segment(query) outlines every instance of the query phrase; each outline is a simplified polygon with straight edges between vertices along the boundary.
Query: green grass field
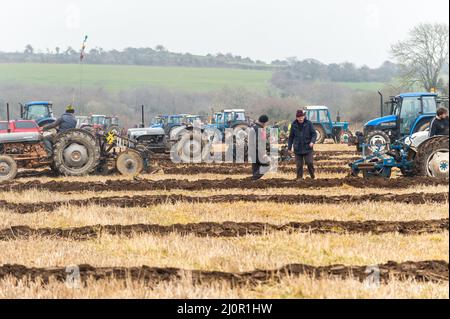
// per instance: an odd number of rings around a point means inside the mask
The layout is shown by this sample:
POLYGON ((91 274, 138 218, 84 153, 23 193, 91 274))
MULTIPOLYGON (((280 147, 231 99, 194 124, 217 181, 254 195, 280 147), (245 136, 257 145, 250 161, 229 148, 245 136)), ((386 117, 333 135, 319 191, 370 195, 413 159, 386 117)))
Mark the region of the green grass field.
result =
POLYGON ((208 91, 220 89, 224 87, 243 87, 247 89, 260 91, 267 88, 272 72, 268 71, 233 69, 207 68, 169 67, 130 66, 116 65, 83 65, 81 70, 80 65, 62 64, 0 64, 0 83, 36 84, 49 85, 78 86, 80 82, 80 73, 82 72, 83 86, 99 86, 114 91, 145 87, 160 87, 190 91, 208 91))
MULTIPOLYGON (((222 68, 161 67, 116 65, 89 65, 61 64, 10 64, 0 63, 0 83, 31 84, 73 86, 78 87, 80 83, 80 75, 82 75, 82 82, 84 87, 102 87, 113 92, 145 87, 160 87, 177 90, 183 90, 193 92, 203 92, 217 90, 227 87, 242 87, 252 91, 262 91, 268 88, 270 79, 273 71, 268 71, 222 68)), ((383 87, 385 83, 375 82, 335 82, 355 90, 376 91, 383 87)))

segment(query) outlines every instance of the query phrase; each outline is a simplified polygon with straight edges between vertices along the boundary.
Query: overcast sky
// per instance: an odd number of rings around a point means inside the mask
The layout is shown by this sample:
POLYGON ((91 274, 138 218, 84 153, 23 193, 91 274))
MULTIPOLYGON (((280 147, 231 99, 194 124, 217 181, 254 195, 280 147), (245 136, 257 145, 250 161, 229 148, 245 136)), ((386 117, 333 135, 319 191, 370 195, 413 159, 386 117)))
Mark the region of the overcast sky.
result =
POLYGON ((389 57, 390 44, 405 37, 409 29, 419 22, 449 22, 449 0, 213 0, 14 0, 10 1, 2 0, 0 7, 0 51, 21 51, 28 43, 41 50, 70 46, 79 49, 84 34, 89 35, 88 48, 96 47, 122 49, 126 47, 154 47, 159 43, 172 51, 199 54, 227 52, 268 62, 293 56, 304 58, 315 58, 325 63, 349 61, 361 65, 378 66, 389 57))

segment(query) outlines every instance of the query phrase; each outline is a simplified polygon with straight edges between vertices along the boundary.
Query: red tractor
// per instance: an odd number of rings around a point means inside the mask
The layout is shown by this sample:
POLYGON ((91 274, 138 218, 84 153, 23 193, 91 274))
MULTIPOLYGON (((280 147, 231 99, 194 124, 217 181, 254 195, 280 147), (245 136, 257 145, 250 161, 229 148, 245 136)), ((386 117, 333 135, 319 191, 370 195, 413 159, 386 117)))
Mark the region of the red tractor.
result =
POLYGON ((82 176, 94 172, 109 172, 111 166, 115 167, 122 175, 137 175, 146 167, 149 160, 150 153, 144 146, 137 143, 135 149, 122 149, 117 146, 117 136, 112 133, 105 134, 93 133, 80 129, 73 129, 58 134, 53 140, 52 156, 49 156, 44 146, 42 131, 34 120, 25 120, 9 121, 9 107, 7 104, 7 121, 0 121, 0 182, 12 180, 16 177, 19 168, 29 169, 45 167, 51 167, 55 172, 67 176, 82 176))

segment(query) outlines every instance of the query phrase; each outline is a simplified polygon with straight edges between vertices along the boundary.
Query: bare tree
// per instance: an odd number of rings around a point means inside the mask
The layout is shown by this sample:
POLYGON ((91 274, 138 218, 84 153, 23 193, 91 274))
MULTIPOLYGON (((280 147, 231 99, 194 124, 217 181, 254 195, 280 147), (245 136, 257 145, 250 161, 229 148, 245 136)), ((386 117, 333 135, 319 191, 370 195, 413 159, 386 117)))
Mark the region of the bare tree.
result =
POLYGON ((428 91, 437 87, 440 75, 444 64, 448 61, 449 53, 448 49, 449 43, 449 27, 445 24, 419 24, 410 31, 408 38, 393 45, 391 49, 392 54, 402 65, 404 69, 403 79, 410 85, 420 83, 428 91))

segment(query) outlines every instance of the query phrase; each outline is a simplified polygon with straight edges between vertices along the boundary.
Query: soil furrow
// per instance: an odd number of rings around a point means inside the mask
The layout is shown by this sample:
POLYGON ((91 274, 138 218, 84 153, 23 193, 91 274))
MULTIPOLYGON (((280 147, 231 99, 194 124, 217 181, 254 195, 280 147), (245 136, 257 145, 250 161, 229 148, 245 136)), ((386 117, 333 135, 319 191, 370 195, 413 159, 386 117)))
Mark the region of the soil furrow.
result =
POLYGON ((369 201, 376 202, 392 202, 410 204, 441 203, 448 203, 448 193, 418 193, 396 194, 389 193, 385 194, 372 194, 355 196, 349 195, 332 196, 320 195, 251 195, 231 194, 202 197, 189 196, 173 194, 169 195, 129 196, 95 197, 88 199, 75 199, 68 201, 45 202, 29 203, 12 203, 0 200, 0 208, 22 214, 44 211, 50 212, 66 205, 76 206, 80 207, 90 205, 124 207, 146 207, 161 204, 172 204, 177 202, 198 203, 227 203, 243 201, 246 202, 270 202, 292 204, 306 203, 327 204, 337 204, 345 202, 350 203, 360 203, 369 201))
POLYGON ((240 237, 248 235, 262 235, 270 232, 281 231, 294 232, 352 234, 372 234, 399 233, 405 235, 411 235, 443 232, 449 229, 449 218, 440 220, 392 221, 344 221, 318 220, 306 223, 294 222, 282 225, 276 225, 265 223, 241 223, 231 222, 217 223, 209 222, 189 224, 176 224, 167 226, 152 224, 122 225, 99 225, 74 228, 46 228, 34 229, 27 226, 16 226, 0 230, 0 241, 31 239, 35 237, 48 237, 60 239, 87 240, 100 237, 102 234, 115 235, 130 237, 141 234, 151 234, 164 235, 172 233, 177 233, 181 235, 193 235, 201 237, 240 237))
POLYGON ((224 189, 254 189, 287 188, 312 189, 321 188, 340 187, 346 185, 357 188, 367 188, 404 189, 418 185, 433 186, 441 186, 448 185, 448 180, 442 179, 443 180, 428 178, 401 178, 388 180, 380 178, 369 179, 351 178, 341 178, 339 179, 323 179, 298 181, 289 179, 267 179, 256 181, 252 181, 247 179, 199 180, 195 181, 171 179, 155 181, 145 180, 107 180, 103 182, 65 182, 59 181, 41 182, 37 180, 23 183, 14 182, 0 184, 0 191, 10 191, 17 192, 31 190, 44 190, 61 193, 78 191, 93 191, 97 192, 108 191, 140 191, 163 190, 170 190, 179 189, 188 191, 197 190, 224 189))
POLYGON ((145 266, 139 267, 94 267, 90 265, 80 265, 75 268, 31 268, 21 265, 6 265, 0 266, 0 279, 11 277, 19 279, 26 279, 34 282, 38 281, 44 284, 49 283, 50 279, 66 282, 69 277, 85 284, 88 279, 95 280, 111 279, 120 280, 130 280, 142 282, 146 284, 154 284, 160 282, 183 280, 190 280, 194 284, 217 282, 228 282, 231 286, 254 285, 267 283, 295 276, 306 275, 317 279, 324 278, 346 279, 354 278, 363 283, 372 279, 372 284, 383 283, 388 283, 391 279, 402 280, 415 280, 419 282, 449 282, 449 264, 445 261, 434 260, 436 261, 408 261, 399 263, 392 261, 376 266, 347 266, 343 265, 315 266, 300 264, 292 264, 273 270, 256 270, 248 272, 234 273, 215 271, 187 270, 172 268, 157 268, 145 266), (73 274, 76 269, 76 278, 73 274))

